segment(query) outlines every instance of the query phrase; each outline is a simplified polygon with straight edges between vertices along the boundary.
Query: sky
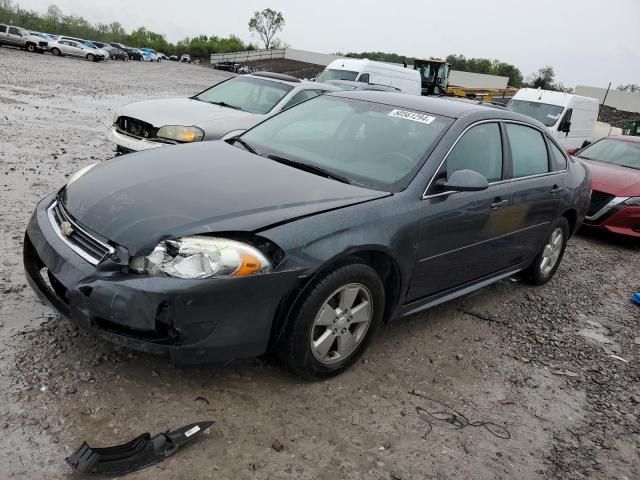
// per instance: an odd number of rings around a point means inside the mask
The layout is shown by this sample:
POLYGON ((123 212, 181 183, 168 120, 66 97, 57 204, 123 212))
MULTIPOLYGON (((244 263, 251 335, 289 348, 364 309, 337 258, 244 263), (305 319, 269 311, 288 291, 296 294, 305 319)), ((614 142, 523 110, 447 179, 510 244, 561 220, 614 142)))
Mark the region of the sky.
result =
POLYGON ((141 26, 164 35, 172 42, 202 34, 223 36, 234 34, 246 41, 258 42, 258 38, 250 34, 247 23, 253 12, 267 7, 283 12, 286 24, 278 36, 291 47, 325 53, 372 51, 387 51, 414 57, 444 57, 451 53, 501 60, 516 65, 525 76, 546 65, 554 66, 557 79, 567 86, 584 85, 606 87, 610 81, 614 85, 640 82, 640 0, 537 0, 525 2, 520 0, 457 0, 453 2, 425 0, 224 0, 191 0, 180 2, 173 0, 16 0, 21 7, 44 12, 49 4, 55 3, 66 13, 83 16, 92 23, 118 21, 129 31, 141 26))

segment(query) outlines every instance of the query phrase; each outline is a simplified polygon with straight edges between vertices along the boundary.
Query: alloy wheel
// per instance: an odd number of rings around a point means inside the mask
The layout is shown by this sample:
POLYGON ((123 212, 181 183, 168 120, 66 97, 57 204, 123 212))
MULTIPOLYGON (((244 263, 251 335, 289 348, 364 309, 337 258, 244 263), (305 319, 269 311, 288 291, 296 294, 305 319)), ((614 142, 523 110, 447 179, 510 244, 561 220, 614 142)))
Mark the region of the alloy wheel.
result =
POLYGON ((336 290, 329 296, 320 309, 311 328, 310 345, 313 356, 318 361, 324 364, 332 364, 343 360, 353 353, 364 339, 371 323, 373 308, 371 292, 364 285, 357 283, 351 283, 336 290))
POLYGON ((551 234, 547 243, 544 248, 540 264, 540 270, 543 275, 548 275, 554 268, 562 252, 564 240, 564 234, 562 229, 558 227, 551 234))

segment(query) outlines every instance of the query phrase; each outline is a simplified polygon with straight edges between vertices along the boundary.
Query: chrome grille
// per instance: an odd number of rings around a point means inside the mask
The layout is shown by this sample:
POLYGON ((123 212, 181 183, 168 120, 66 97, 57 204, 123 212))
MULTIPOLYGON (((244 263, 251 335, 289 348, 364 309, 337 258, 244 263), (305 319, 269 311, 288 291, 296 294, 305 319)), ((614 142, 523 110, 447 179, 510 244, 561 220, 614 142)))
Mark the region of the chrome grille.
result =
POLYGON ((55 201, 48 210, 49 218, 54 229, 59 237, 73 250, 85 260, 94 265, 98 264, 109 256, 115 253, 115 249, 80 226, 74 220, 59 201, 55 201))
POLYGON ((591 201, 588 209, 587 216, 590 217, 597 213, 611 201, 614 197, 614 195, 594 190, 591 196, 591 201))

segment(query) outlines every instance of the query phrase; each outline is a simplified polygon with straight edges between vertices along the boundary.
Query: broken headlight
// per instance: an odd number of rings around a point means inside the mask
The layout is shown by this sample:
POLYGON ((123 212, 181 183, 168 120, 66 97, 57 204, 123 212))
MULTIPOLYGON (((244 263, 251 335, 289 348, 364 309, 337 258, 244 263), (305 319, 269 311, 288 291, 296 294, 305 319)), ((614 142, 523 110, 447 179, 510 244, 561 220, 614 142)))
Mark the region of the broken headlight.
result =
POLYGON ((160 243, 151 254, 145 257, 133 257, 130 262, 130 267, 133 271, 153 276, 165 275, 173 277, 190 279, 243 277, 270 272, 273 265, 261 251, 250 245, 240 242, 226 239, 202 236, 191 236, 175 240, 167 240, 160 243))
POLYGON ((204 130, 194 126, 189 126, 167 125, 169 126, 164 126, 159 129, 157 135, 158 137, 182 142, 190 142, 201 141, 204 136, 204 130))

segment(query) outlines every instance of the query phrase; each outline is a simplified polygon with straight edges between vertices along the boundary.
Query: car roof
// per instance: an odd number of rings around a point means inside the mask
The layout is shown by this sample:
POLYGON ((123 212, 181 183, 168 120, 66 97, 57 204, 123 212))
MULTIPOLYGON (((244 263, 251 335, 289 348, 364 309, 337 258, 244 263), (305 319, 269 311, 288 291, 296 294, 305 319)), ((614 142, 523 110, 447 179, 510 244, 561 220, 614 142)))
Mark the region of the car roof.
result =
POLYGON ((640 136, 622 135, 611 135, 613 136, 604 137, 607 139, 611 139, 615 140, 632 142, 636 143, 640 143, 640 136))
POLYGON ((442 96, 421 96, 402 93, 361 90, 362 91, 343 91, 330 93, 331 96, 344 97, 368 101, 440 115, 454 118, 458 118, 474 112, 485 112, 487 117, 510 119, 526 122, 539 127, 540 123, 530 117, 473 101, 469 102, 442 96))
POLYGON ((322 83, 326 84, 339 87, 342 89, 361 90, 368 90, 391 91, 400 92, 399 88, 379 84, 371 83, 366 83, 357 81, 341 80, 328 80, 322 83))
POLYGON ((325 90, 339 90, 339 88, 325 84, 299 79, 288 75, 269 72, 257 72, 243 76, 250 77, 259 79, 273 81, 299 88, 300 87, 304 87, 306 88, 311 86, 325 90))

